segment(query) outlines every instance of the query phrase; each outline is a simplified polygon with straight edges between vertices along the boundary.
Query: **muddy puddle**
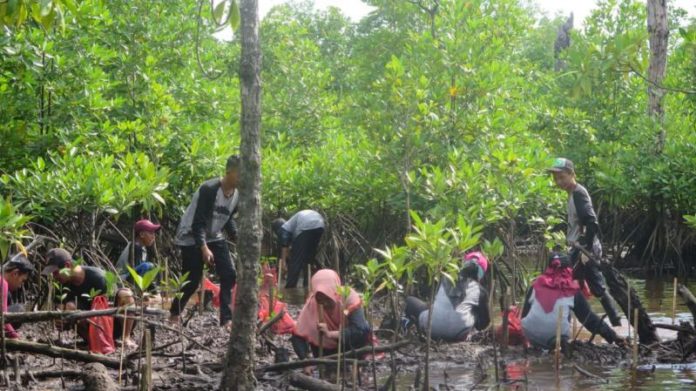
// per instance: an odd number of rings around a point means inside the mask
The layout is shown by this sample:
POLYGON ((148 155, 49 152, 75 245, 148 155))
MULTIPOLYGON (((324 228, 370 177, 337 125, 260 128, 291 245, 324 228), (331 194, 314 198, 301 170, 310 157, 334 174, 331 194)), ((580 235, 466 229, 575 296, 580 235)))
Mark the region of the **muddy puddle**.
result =
MULTIPOLYGON (((484 369, 473 362, 459 364, 448 358, 434 361, 431 365, 430 384, 433 389, 440 390, 500 389, 507 390, 696 390, 696 365, 658 365, 654 367, 649 365, 637 370, 632 369, 628 358, 619 362, 608 364, 561 360, 560 370, 556 371, 553 353, 541 352, 526 354, 518 348, 499 358, 504 363, 499 373, 500 383, 495 382, 495 372, 490 358, 486 357, 488 364, 484 369)), ((631 285, 635 288, 654 323, 673 324, 672 304, 674 284, 672 279, 630 279, 631 285)), ((396 383, 398 390, 411 390, 418 376, 415 371, 411 370, 402 372, 396 383)), ((681 299, 677 298, 675 322, 692 321, 692 316, 688 309, 682 304, 681 299)), ((621 335, 626 336, 633 332, 624 316, 622 326, 614 329, 621 335)), ((664 340, 675 338, 676 332, 658 328, 658 335, 664 340)), ((598 313, 603 313, 602 305, 595 299, 591 299, 592 308, 598 313)), ((692 291, 696 290, 696 283, 686 283, 692 291)), ((589 335, 585 332, 579 337, 587 339, 589 335)), ((495 319, 496 325, 500 325, 500 316, 495 319)))
MULTIPOLYGON (((693 367, 661 365, 654 369, 637 371, 630 368, 630 360, 626 357, 601 363, 590 360, 562 360, 559 371, 554 370, 554 358, 547 352, 531 351, 526 354, 521 348, 512 348, 499 359, 504 363, 499 374, 500 382, 496 382, 490 344, 466 342, 461 344, 434 345, 431 355, 430 386, 438 390, 496 389, 496 385, 505 390, 679 390, 696 389, 696 372, 693 367)), ((156 390, 204 390, 215 389, 221 373, 220 361, 225 354, 228 334, 217 325, 217 310, 207 310, 201 315, 195 313, 184 332, 199 343, 187 340, 184 361, 178 333, 167 330, 158 330, 155 342, 153 383, 156 390), (186 370, 182 369, 185 360, 186 370)), ((63 381, 56 377, 23 382, 17 389, 43 390, 50 389, 79 389, 80 381, 69 373, 78 374, 82 364, 30 354, 17 354, 20 361, 22 376, 30 371, 40 374, 59 371, 67 371, 63 381)), ((637 290, 654 322, 672 324, 672 281, 651 279, 645 280, 634 279, 630 281, 637 290)), ((399 349, 395 356, 398 374, 395 380, 398 390, 411 390, 417 378, 423 381, 424 346, 416 344, 399 349)), ((71 347, 77 338, 71 331, 59 335, 50 323, 23 326, 21 332, 27 340, 45 343, 64 337, 71 347)), ((288 310, 293 317, 297 316, 307 295, 304 288, 281 290, 282 300, 288 303, 288 310)), ((269 372, 261 376, 258 389, 264 390, 288 389, 287 373, 269 372)), ((272 364, 275 359, 274 355, 264 344, 257 347, 257 368, 272 364)), ((377 377, 382 384, 391 375, 389 354, 376 364, 377 377)), ((295 358, 287 336, 271 336, 272 344, 289 350, 291 362, 295 358)), ((679 299, 675 321, 691 321, 691 314, 679 299)), ((363 370, 362 389, 371 389, 371 367, 363 370)), ((136 384, 132 371, 124 375, 123 386, 133 388, 136 384)), ((674 338, 674 332, 660 330, 660 335, 664 340, 674 338)), ((629 333, 625 318, 622 327, 615 330, 623 336, 629 333)), ((388 306, 380 303, 375 310, 382 315, 388 306)), ((593 308, 598 312, 603 311, 596 299, 592 299, 593 308)), ((109 370, 114 379, 118 378, 118 370, 109 370)), ((690 289, 696 293, 696 284, 689 284, 690 289)), ((142 328, 136 328, 135 336, 139 336, 142 328)), ((581 339, 587 339, 588 334, 581 334, 581 339)), ((500 324, 499 316, 494 323, 500 324)), ((375 318, 375 327, 380 322, 375 318)), ((384 339, 381 344, 390 343, 384 339)))

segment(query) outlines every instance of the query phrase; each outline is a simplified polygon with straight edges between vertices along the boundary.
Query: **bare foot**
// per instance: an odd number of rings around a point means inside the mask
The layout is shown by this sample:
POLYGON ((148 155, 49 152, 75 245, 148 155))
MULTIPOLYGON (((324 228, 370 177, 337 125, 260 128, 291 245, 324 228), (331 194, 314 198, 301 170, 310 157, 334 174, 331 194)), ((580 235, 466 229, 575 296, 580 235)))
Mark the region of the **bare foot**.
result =
POLYGON ((309 366, 303 368, 303 373, 308 376, 313 376, 313 367, 309 366))
POLYGON ((222 326, 227 332, 231 332, 232 328, 232 320, 225 322, 222 326))
POLYGON ((169 319, 168 321, 170 325, 177 326, 179 325, 180 317, 177 315, 170 315, 169 319))
POLYGON ((123 342, 123 346, 124 345, 126 350, 137 350, 138 346, 137 343, 130 338, 126 338, 123 342))

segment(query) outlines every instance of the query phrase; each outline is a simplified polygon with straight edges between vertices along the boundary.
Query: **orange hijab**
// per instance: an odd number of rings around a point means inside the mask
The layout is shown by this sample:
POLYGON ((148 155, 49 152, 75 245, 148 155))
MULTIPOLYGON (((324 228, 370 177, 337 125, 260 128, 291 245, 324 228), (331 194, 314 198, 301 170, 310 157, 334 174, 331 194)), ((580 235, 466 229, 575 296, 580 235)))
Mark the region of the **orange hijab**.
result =
MULTIPOLYGON (((330 269, 322 269, 313 275, 311 281, 312 290, 298 318, 295 334, 304 338, 315 346, 319 346, 319 339, 318 324, 323 321, 327 326, 330 331, 339 330, 341 318, 341 303, 342 299, 337 290, 341 285, 340 277, 336 272, 330 269), (316 295, 319 291, 320 292, 334 301, 334 305, 331 311, 324 308, 323 314, 324 320, 319 319, 319 305, 316 300, 316 295)), ((343 302, 344 315, 347 316, 360 307, 362 303, 359 295, 351 288, 347 298, 343 302)), ((329 338, 323 338, 322 344, 325 349, 335 349, 337 346, 337 341, 329 338)))

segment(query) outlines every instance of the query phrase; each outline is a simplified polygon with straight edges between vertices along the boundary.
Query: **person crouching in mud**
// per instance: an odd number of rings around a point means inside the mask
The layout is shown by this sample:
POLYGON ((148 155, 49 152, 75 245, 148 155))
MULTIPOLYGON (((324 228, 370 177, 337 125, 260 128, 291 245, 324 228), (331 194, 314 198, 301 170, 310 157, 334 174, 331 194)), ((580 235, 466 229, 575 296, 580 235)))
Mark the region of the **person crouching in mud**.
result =
MULTIPOLYGON (((489 325, 490 321, 488 306, 489 301, 488 292, 480 283, 487 269, 488 263, 484 255, 479 252, 466 254, 464 263, 454 286, 447 278, 442 280, 434 299, 431 326, 431 339, 449 342, 457 342, 465 340, 472 329, 483 330, 489 325)), ((415 323, 421 331, 427 332, 429 308, 427 303, 415 297, 406 297, 406 320, 415 323)))
POLYGON ((591 309, 586 299, 581 292, 578 282, 573 279, 573 272, 568 257, 557 254, 552 254, 549 264, 544 273, 535 279, 526 294, 521 317, 522 329, 525 336, 532 344, 540 348, 549 349, 555 346, 556 332, 559 311, 563 311, 561 322, 561 346, 563 351, 566 352, 570 333, 571 310, 578 319, 591 333, 600 335, 608 342, 623 346, 626 342, 618 336, 612 328, 601 320, 591 309))
MULTIPOLYGON (((315 357, 319 357, 321 352, 325 356, 337 353, 340 338, 342 351, 354 350, 367 345, 371 342, 371 328, 365 317, 361 297, 351 287, 344 298, 340 293, 341 283, 340 276, 332 269, 323 269, 316 272, 311 279, 311 291, 304 306, 299 315, 295 330, 290 340, 298 358, 302 360, 308 357, 310 349, 315 357)), ((305 374, 311 374, 313 370, 311 366, 304 369, 305 374)))

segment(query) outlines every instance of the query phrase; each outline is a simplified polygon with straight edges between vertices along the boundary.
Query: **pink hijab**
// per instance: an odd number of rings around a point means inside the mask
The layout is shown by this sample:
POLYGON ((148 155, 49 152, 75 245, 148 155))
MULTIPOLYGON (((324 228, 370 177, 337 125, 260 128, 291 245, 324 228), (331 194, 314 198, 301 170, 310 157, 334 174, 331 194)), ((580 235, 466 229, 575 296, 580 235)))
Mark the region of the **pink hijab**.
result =
POLYGON ((553 309, 556 301, 561 298, 574 296, 580 289, 578 282, 573 279, 571 268, 562 266, 560 260, 554 259, 542 275, 541 275, 534 281, 533 286, 535 296, 546 313, 550 313, 553 309))
MULTIPOLYGON (((334 270, 328 269, 321 269, 312 276, 311 282, 312 290, 298 318, 295 334, 304 338, 315 346, 319 346, 319 340, 318 323, 322 322, 319 318, 319 305, 316 300, 316 293, 320 292, 334 301, 334 305, 331 311, 324 309, 323 314, 323 321, 327 326, 330 331, 339 330, 341 318, 341 298, 337 290, 341 285, 340 277, 334 270)), ((347 316, 360 307, 362 303, 359 295, 351 288, 348 296, 343 302, 344 316, 347 316)), ((335 349, 337 346, 337 341, 329 338, 323 338, 322 344, 325 349, 335 349)))

